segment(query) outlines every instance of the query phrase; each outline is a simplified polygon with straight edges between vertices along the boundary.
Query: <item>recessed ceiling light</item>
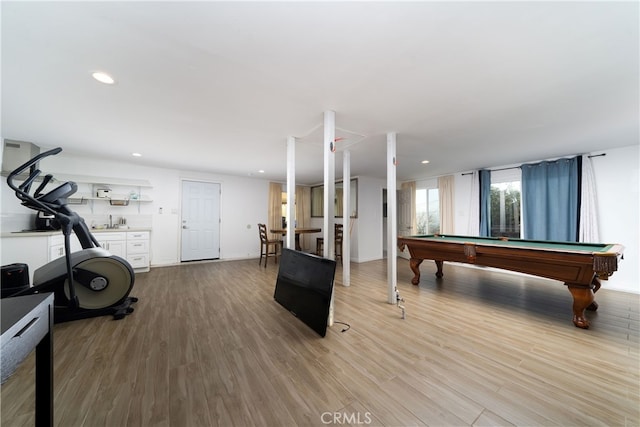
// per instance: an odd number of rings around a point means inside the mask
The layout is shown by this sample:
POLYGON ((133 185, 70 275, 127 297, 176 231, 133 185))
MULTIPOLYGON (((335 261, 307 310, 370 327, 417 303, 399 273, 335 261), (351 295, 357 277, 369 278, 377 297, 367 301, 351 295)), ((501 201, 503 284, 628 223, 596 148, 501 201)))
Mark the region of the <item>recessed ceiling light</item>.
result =
POLYGON ((266 172, 263 170, 257 170, 259 171, 257 172, 262 174, 266 172))
POLYGON ((132 156, 136 157, 140 157, 143 155, 140 153, 135 152, 131 154, 133 155, 132 156))
POLYGON ((98 81, 105 84, 114 84, 115 80, 109 75, 103 72, 94 72, 93 74, 92 72, 92 77, 98 81))
POLYGON ((424 160, 420 162, 423 164, 428 164, 429 162, 429 160, 424 160))

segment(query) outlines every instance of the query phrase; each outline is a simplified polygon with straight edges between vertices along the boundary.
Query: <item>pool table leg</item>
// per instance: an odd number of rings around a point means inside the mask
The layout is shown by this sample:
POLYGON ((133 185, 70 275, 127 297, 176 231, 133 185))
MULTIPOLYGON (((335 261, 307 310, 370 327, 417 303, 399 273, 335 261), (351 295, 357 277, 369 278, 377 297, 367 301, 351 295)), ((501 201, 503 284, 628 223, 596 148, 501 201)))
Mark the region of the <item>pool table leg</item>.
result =
MULTIPOLYGON (((573 322, 576 327, 584 329, 589 329, 589 321, 584 316, 584 309, 593 309, 594 299, 594 294, 591 287, 582 285, 575 285, 567 283, 567 286, 573 297, 573 322)), ((596 304, 594 308, 598 308, 596 304)))
MULTIPOLYGON (((601 285, 600 281, 597 276, 594 276, 593 281, 592 279, 593 291, 594 294, 600 289, 601 285)), ((586 307, 586 310, 592 311, 596 311, 598 309, 598 305, 596 301, 593 301, 590 305, 586 307)))
POLYGON ((420 280, 420 272, 419 267, 420 265, 423 261, 423 259, 414 258, 410 258, 410 267, 414 274, 414 276, 411 281, 413 285, 418 285, 420 280))
POLYGON ((436 265, 437 269, 436 276, 438 278, 442 278, 443 276, 443 261, 441 260, 435 260, 436 265))

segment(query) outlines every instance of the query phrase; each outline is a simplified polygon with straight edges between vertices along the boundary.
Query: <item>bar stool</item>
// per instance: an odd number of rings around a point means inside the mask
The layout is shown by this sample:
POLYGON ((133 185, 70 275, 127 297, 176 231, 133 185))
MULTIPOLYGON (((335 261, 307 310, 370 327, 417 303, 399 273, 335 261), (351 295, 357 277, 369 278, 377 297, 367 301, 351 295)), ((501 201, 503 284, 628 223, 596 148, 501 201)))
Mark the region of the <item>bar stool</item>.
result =
POLYGON ((342 241, 343 243, 343 228, 342 224, 335 224, 335 244, 334 248, 335 254, 335 260, 337 261, 339 257, 341 265, 343 264, 342 241))
MULTIPOLYGON (((342 246, 343 238, 343 224, 334 224, 334 250, 335 260, 340 259, 341 265, 343 262, 342 246)), ((323 256, 323 249, 324 241, 323 237, 318 237, 316 240, 316 255, 323 256)))
POLYGON ((279 253, 278 249, 281 248, 282 243, 281 240, 272 240, 268 239, 266 224, 258 224, 260 240, 260 257, 259 264, 261 266, 263 254, 265 257, 265 268, 266 268, 269 256, 275 257, 275 263, 277 263, 279 253))

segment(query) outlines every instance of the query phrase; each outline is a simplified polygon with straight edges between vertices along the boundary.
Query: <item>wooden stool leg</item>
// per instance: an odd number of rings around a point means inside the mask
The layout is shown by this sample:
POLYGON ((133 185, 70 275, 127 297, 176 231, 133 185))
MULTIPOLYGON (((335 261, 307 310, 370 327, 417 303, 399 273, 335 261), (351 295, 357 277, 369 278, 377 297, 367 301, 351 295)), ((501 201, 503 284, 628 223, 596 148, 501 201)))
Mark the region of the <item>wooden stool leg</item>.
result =
POLYGON ((260 254, 259 265, 263 264, 262 263, 262 259, 264 250, 264 246, 263 243, 261 243, 260 248, 260 254))

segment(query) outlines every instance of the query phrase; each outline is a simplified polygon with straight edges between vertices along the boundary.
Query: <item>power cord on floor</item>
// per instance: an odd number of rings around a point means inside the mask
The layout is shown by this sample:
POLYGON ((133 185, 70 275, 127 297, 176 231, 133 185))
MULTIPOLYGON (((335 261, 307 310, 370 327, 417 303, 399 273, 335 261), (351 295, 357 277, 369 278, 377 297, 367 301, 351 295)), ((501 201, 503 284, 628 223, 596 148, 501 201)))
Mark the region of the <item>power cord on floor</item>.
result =
POLYGON ((344 333, 350 329, 350 325, 344 322, 336 321, 334 321, 334 323, 341 324, 346 326, 347 327, 343 329, 340 331, 344 333))
POLYGON ((406 315, 404 303, 404 299, 401 296, 396 286, 395 289, 397 307, 401 309, 401 317, 402 319, 406 319, 406 315))

